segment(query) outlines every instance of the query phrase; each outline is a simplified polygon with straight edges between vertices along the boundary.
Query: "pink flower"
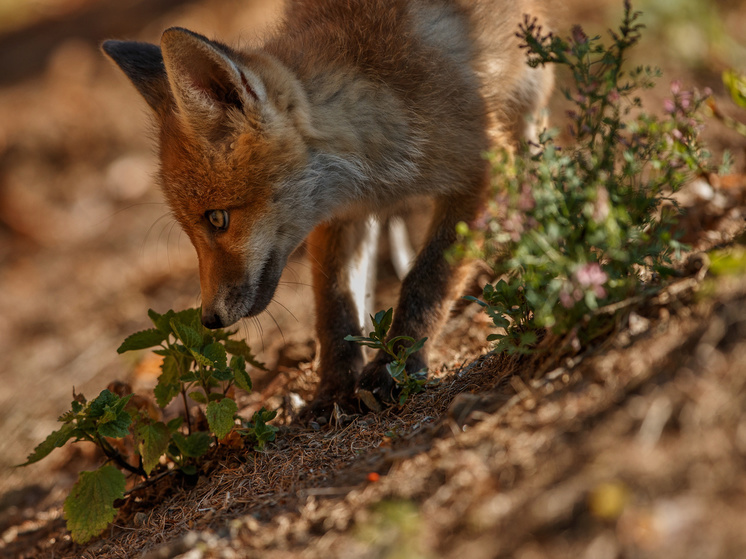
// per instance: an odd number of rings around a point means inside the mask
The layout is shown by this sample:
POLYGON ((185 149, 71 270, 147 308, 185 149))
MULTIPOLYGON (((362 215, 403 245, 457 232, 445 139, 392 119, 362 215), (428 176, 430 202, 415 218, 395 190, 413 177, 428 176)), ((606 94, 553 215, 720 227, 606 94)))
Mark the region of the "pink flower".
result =
POLYGON ((582 28, 578 25, 573 25, 571 32, 573 41, 577 44, 584 44, 588 42, 588 38, 582 28))
POLYGON ((664 99, 663 103, 664 109, 667 114, 673 114, 675 110, 675 104, 673 100, 669 99, 664 99))
POLYGON ((680 94, 678 99, 681 107, 684 111, 690 107, 692 95, 690 91, 685 91, 680 94))
POLYGON ((599 264, 594 262, 586 264, 579 268, 574 274, 577 281, 582 287, 591 288, 594 293, 597 297, 602 298, 606 296, 606 290, 602 287, 608 279, 608 277, 599 264))
POLYGON ((585 287, 589 286, 602 285, 607 281, 608 277, 601 267, 598 263, 593 262, 584 265, 575 272, 575 276, 579 284, 585 287))
POLYGON ((559 298, 560 302, 564 308, 568 309, 574 307, 575 301, 569 293, 563 290, 559 294, 559 298))

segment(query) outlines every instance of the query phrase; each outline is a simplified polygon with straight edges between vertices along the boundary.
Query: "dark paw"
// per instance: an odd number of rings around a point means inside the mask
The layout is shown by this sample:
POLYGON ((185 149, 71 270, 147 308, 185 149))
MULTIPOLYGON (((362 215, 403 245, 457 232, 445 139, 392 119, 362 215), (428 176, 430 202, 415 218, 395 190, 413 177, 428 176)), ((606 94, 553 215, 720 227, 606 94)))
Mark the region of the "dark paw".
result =
POLYGON ((298 425, 309 426, 315 428, 322 427, 328 424, 339 425, 343 425, 349 423, 354 417, 360 413, 359 404, 356 399, 352 397, 340 399, 335 399, 332 397, 322 395, 317 397, 299 411, 298 415, 294 418, 293 423, 298 425))
POLYGON ((386 368, 387 363, 379 359, 375 359, 364 368, 356 387, 355 394, 364 405, 369 409, 373 411, 380 411, 384 408, 394 404, 397 400, 399 390, 396 383, 389 373, 386 368))

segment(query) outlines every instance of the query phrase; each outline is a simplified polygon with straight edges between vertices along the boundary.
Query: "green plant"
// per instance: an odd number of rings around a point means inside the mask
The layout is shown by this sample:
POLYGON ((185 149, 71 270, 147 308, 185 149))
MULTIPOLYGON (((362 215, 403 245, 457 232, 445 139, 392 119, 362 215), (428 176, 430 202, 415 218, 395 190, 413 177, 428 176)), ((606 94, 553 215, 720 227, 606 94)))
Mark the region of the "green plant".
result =
MULTIPOLYGON (((219 412, 218 404, 225 399, 228 390, 233 384, 247 391, 251 390, 251 381, 246 369, 247 362, 257 368, 265 368, 255 358, 245 341, 231 339, 232 332, 224 330, 209 330, 201 324, 200 309, 190 309, 178 312, 170 311, 161 315, 152 310, 148 313, 155 327, 132 334, 118 348, 118 353, 160 347, 153 352, 163 357, 162 371, 154 391, 159 406, 164 407, 177 395, 181 394, 186 404, 187 397, 196 402, 207 405, 208 422, 211 416, 217 419, 227 415, 219 412), (229 364, 228 354, 232 355, 229 364)), ((215 433, 221 438, 227 432, 222 424, 215 433)), ((191 433, 191 425, 187 415, 187 427, 191 433)))
POLYGON ((246 369, 248 363, 258 368, 263 368, 244 341, 232 339, 233 332, 207 329, 201 325, 200 309, 190 309, 178 312, 170 311, 164 314, 148 311, 154 327, 131 335, 118 348, 119 353, 156 347, 155 353, 163 357, 159 379, 154 391, 158 404, 165 408, 179 393, 184 398, 186 427, 181 416, 166 423, 153 418, 146 407, 133 405, 134 394, 120 396, 107 389, 89 403, 82 395, 74 395, 70 410, 59 418, 63 426, 49 435, 28 457, 24 465, 37 462, 69 441, 87 441, 99 446, 107 462, 95 471, 82 473, 65 502, 64 509, 68 528, 76 542, 85 542, 100 533, 116 516, 115 502, 125 496, 125 471, 148 479, 161 464, 163 457, 188 476, 198 472, 199 458, 206 454, 214 442, 226 439, 232 431, 252 439, 258 451, 275 438, 277 427, 265 424, 276 416, 262 408, 248 423, 240 418, 240 427, 236 425, 237 403, 227 394, 234 385, 247 391, 251 390, 251 380, 246 369), (205 406, 208 431, 196 430, 191 419, 187 398, 205 406), (127 438, 133 442, 128 446, 122 440, 127 438))
POLYGON ((255 412, 251 421, 244 422, 243 432, 254 439, 255 443, 254 449, 258 451, 262 451, 267 442, 271 442, 275 440, 276 434, 278 428, 267 423, 276 417, 277 411, 269 411, 262 407, 259 411, 255 412))
POLYGON ((695 92, 683 91, 678 83, 671 84, 672 98, 666 101, 662 118, 642 113, 638 90, 651 87, 658 72, 648 67, 625 72, 623 64, 627 51, 639 41, 641 26, 636 23, 638 15, 626 1, 624 18, 618 32, 610 32, 611 46, 602 45, 599 37, 590 38, 576 25, 567 39, 542 32, 535 22, 527 19, 519 34, 525 42, 530 66, 553 64, 569 70, 574 86, 561 89, 571 106, 568 131, 573 141, 569 146, 558 146, 556 130, 542 133, 537 144, 514 157, 502 152, 491 156, 495 194, 482 221, 482 231, 472 231, 463 223, 458 227, 464 241, 459 249, 487 259, 504 279, 485 287, 482 304, 503 333, 492 334, 498 351, 531 352, 541 329, 550 328, 559 335, 572 331, 588 339, 608 329, 613 316, 601 317, 597 309, 654 286, 655 280, 672 275, 672 256, 683 248, 673 232, 678 210, 670 198, 695 172, 703 172, 707 155, 697 141, 700 125, 697 115, 705 99, 695 92))
POLYGON ((386 340, 387 335, 393 320, 393 309, 391 308, 386 311, 380 311, 371 317, 374 329, 367 337, 347 335, 344 339, 365 346, 384 351, 393 360, 386 365, 386 370, 399 388, 399 405, 403 405, 411 394, 421 392, 428 383, 427 378, 427 368, 413 373, 408 372, 406 368, 407 359, 412 355, 423 348, 427 338, 416 340, 408 336, 396 336, 386 340), (411 344, 406 347, 402 342, 411 344))

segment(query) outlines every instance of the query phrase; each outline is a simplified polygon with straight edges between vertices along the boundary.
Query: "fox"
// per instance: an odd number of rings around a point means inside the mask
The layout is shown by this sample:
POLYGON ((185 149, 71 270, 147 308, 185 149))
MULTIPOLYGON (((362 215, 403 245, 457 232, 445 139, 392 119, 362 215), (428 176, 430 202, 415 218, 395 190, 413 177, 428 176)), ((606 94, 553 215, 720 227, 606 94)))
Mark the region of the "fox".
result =
MULTIPOLYGON (((362 348, 344 337, 361 334, 364 302, 358 279, 369 277, 381 222, 404 208, 428 199, 434 209, 425 241, 402 281, 389 337, 433 338, 442 326, 466 276, 467 263, 449 260, 447 252, 457 239, 457 224, 477 221, 489 189, 490 169, 484 153, 499 148, 514 153, 520 142, 537 138, 554 80, 550 68, 528 66, 517 31, 524 20, 546 25, 545 0, 286 0, 281 20, 256 44, 240 49, 177 26, 164 30, 159 44, 107 39, 101 47, 143 96, 155 119, 160 164, 158 178, 168 206, 197 251, 203 323, 207 328, 223 328, 263 312, 272 300, 289 256, 305 241, 311 269, 316 321, 318 388, 301 415, 308 418, 330 415, 334 407, 378 410, 396 400, 397 386, 385 367, 392 359, 381 350, 366 361, 362 348)), ((428 366, 427 346, 409 357, 405 368, 413 373, 428 366)))

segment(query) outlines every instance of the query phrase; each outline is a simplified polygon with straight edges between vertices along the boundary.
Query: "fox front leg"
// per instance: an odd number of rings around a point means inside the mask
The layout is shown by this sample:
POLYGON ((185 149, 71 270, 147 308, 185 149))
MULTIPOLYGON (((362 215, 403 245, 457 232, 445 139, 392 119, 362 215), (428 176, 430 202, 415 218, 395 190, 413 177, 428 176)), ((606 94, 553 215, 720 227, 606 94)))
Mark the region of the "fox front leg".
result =
POLYGON ((316 315, 316 328, 319 345, 318 369, 321 379, 313 401, 301 412, 300 421, 306 421, 321 416, 329 418, 335 403, 347 411, 357 411, 359 407, 353 391, 364 362, 362 347, 343 338, 349 335, 360 335, 369 310, 366 300, 371 290, 370 285, 374 270, 379 227, 378 223, 372 220, 334 221, 317 226, 308 238, 307 243, 312 269, 316 315))

